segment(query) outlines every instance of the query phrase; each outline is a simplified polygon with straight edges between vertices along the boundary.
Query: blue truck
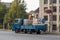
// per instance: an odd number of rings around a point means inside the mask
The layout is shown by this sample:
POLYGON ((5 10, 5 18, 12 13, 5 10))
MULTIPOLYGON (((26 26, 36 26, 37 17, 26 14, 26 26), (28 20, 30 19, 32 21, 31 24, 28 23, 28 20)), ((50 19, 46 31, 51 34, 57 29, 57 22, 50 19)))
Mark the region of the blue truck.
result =
POLYGON ((23 25, 24 21, 25 20, 21 18, 19 19, 14 20, 14 22, 12 24, 12 31, 15 31, 17 33, 21 32, 28 33, 29 32, 31 34, 34 32, 38 34, 42 33, 41 32, 41 31, 46 32, 47 28, 46 24, 45 23, 46 20, 44 18, 41 20, 42 24, 38 25, 30 25, 26 24, 28 25, 23 25))

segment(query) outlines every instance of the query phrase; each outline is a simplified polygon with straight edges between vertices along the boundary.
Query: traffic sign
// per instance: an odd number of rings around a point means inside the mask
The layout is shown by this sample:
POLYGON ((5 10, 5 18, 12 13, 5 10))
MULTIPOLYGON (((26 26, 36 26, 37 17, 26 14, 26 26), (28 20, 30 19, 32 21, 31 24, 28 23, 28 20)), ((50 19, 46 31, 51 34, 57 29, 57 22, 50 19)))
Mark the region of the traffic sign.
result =
POLYGON ((53 12, 52 11, 51 9, 46 9, 45 12, 49 14, 53 12))

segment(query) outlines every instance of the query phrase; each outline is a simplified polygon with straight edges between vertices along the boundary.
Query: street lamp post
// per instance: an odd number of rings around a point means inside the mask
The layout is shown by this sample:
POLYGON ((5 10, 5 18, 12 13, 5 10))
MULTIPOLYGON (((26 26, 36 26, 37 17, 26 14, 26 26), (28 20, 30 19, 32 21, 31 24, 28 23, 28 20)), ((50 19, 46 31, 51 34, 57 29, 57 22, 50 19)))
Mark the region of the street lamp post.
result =
POLYGON ((52 32, 53 22, 53 17, 52 13, 48 16, 50 16, 50 32, 52 32))
POLYGON ((52 19, 53 21, 52 17, 53 15, 52 14, 52 10, 50 9, 46 9, 45 12, 49 14, 49 19, 50 17, 49 22, 50 20, 49 25, 50 25, 49 28, 49 32, 52 32, 52 19))

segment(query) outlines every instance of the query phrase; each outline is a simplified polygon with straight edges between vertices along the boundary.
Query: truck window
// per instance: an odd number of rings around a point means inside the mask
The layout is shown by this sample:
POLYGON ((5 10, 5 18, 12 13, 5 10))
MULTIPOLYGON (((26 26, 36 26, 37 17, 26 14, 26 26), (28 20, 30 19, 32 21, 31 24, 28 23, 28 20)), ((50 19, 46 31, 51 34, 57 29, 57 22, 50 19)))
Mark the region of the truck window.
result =
POLYGON ((19 20, 14 20, 14 23, 17 23, 18 21, 19 20))

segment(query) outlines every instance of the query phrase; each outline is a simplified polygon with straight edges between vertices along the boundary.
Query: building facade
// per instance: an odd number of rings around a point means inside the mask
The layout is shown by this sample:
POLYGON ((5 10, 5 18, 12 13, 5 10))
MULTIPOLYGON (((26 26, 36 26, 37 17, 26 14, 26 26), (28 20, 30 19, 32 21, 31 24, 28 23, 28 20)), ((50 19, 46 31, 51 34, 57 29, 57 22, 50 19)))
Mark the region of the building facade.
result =
POLYGON ((40 2, 39 6, 40 4, 40 10, 39 8, 40 12, 39 10, 39 16, 40 18, 45 17, 46 18, 46 22, 48 29, 47 31, 56 32, 60 32, 60 0, 40 0, 39 4, 40 2), (51 19, 53 20, 52 28, 50 25, 50 14, 46 13, 45 10, 48 9, 53 9, 53 15, 51 19))

